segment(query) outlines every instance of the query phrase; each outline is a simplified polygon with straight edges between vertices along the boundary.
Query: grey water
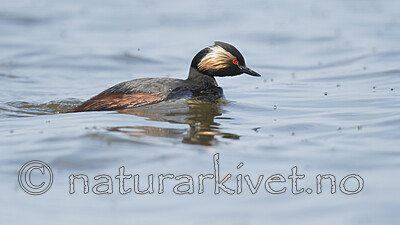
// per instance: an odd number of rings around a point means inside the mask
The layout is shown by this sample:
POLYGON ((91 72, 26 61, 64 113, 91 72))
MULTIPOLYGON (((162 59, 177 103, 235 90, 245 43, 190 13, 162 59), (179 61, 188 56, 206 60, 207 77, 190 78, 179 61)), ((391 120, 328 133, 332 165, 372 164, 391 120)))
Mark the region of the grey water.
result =
MULTIPOLYGON (((0 0, 0 176, 0 217, 3 224, 95 224, 263 224, 399 224, 400 192, 400 17, 400 1, 317 1, 313 0, 299 1, 153 1, 103 0, 65 1, 31 0, 10 1, 0 0), (80 103, 119 82, 144 77, 163 77, 186 78, 192 57, 204 47, 212 45, 214 41, 224 41, 235 45, 243 54, 249 67, 261 74, 261 78, 244 75, 217 79, 226 97, 217 103, 177 101, 126 111, 65 113, 80 103), (33 196, 23 191, 17 180, 20 167, 32 160, 44 161, 53 171, 53 184, 45 194, 33 196), (231 195, 222 191, 215 195, 215 179, 204 179, 204 192, 199 194, 198 174, 214 174, 214 156, 218 156, 220 179, 231 173, 225 185, 236 192, 231 195), (134 188, 134 178, 127 179, 125 189, 131 188, 131 193, 121 194, 117 176, 122 165, 126 174, 138 175, 142 192, 148 185, 148 175, 154 175, 154 193, 136 194, 134 188), (193 194, 177 194, 174 187, 188 179, 164 179, 164 193, 159 194, 159 174, 187 175, 193 177, 193 194), (107 179, 94 180, 97 175, 107 175, 113 179, 112 194, 95 194, 92 187, 107 179), (75 179, 75 193, 70 194, 70 174, 86 174, 89 179, 89 192, 85 194, 82 180, 75 179), (322 180, 322 193, 317 194, 317 174, 330 174, 336 176, 335 193, 331 193, 330 180, 322 180), (293 167, 306 176, 298 181, 298 189, 309 190, 295 195, 290 177, 293 167), (287 190, 280 194, 270 194, 266 188, 266 179, 279 173, 287 181, 269 183, 272 190, 287 190), (252 194, 246 175, 254 188, 262 174, 262 180, 256 193, 252 194), (354 178, 343 179, 352 173, 363 179, 362 185, 354 178), (355 194, 347 195, 340 184, 344 179, 346 189, 355 194), (238 179, 242 181, 242 193, 237 192, 238 179)), ((40 184, 44 176, 37 170, 32 170, 32 184, 40 184)), ((178 190, 183 192, 191 186, 185 185, 178 190)), ((110 186, 103 185, 99 190, 104 190, 110 186)))

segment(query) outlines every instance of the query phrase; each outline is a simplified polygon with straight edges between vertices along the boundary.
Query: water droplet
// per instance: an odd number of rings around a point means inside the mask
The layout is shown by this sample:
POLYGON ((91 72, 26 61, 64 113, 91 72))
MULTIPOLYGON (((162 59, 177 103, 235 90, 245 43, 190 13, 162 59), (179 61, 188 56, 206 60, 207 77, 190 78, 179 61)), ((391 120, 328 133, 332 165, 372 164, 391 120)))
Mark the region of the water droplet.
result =
POLYGON ((275 105, 273 107, 275 111, 277 109, 277 105, 275 105))

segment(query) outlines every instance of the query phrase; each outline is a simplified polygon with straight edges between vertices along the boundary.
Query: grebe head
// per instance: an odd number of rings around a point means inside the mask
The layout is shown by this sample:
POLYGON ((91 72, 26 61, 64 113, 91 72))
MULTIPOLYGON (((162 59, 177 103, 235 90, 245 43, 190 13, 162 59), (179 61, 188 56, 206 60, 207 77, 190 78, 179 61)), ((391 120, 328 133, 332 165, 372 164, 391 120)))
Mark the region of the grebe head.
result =
POLYGON ((191 67, 194 68, 201 73, 211 76, 235 76, 240 74, 245 73, 250 75, 259 77, 261 75, 246 66, 244 58, 240 52, 233 46, 227 43, 217 41, 213 46, 206 47, 198 53, 196 55, 192 60, 191 67))

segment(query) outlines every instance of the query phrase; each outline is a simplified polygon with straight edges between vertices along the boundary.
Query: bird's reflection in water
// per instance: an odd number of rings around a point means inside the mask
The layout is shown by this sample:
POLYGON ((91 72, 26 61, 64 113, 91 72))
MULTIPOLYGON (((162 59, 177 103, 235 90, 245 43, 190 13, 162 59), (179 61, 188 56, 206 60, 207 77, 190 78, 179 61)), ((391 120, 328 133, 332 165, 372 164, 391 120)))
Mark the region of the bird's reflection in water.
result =
POLYGON ((184 129, 168 128, 148 126, 137 126, 115 127, 109 129, 110 131, 123 132, 133 137, 152 136, 158 137, 181 138, 183 143, 205 145, 213 145, 218 143, 218 137, 233 139, 240 139, 238 135, 230 133, 224 133, 219 131, 220 124, 214 121, 217 119, 231 119, 222 116, 221 102, 214 103, 212 102, 196 101, 194 102, 167 103, 157 105, 150 107, 140 108, 132 110, 128 110, 120 111, 120 113, 128 114, 148 118, 154 121, 163 121, 175 124, 188 124, 190 128, 184 129))

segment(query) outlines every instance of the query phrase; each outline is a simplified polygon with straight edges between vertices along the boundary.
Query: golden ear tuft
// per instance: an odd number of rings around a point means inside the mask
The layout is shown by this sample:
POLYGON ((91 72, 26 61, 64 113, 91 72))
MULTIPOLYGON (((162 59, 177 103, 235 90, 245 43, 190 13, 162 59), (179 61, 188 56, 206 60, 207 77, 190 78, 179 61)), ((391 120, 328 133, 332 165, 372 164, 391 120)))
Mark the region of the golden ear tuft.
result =
POLYGON ((225 68, 230 66, 232 62, 232 61, 236 59, 236 57, 234 56, 229 52, 220 46, 215 45, 217 46, 213 46, 209 47, 210 51, 210 52, 203 57, 198 64, 198 68, 200 71, 213 70, 217 70, 225 68))

